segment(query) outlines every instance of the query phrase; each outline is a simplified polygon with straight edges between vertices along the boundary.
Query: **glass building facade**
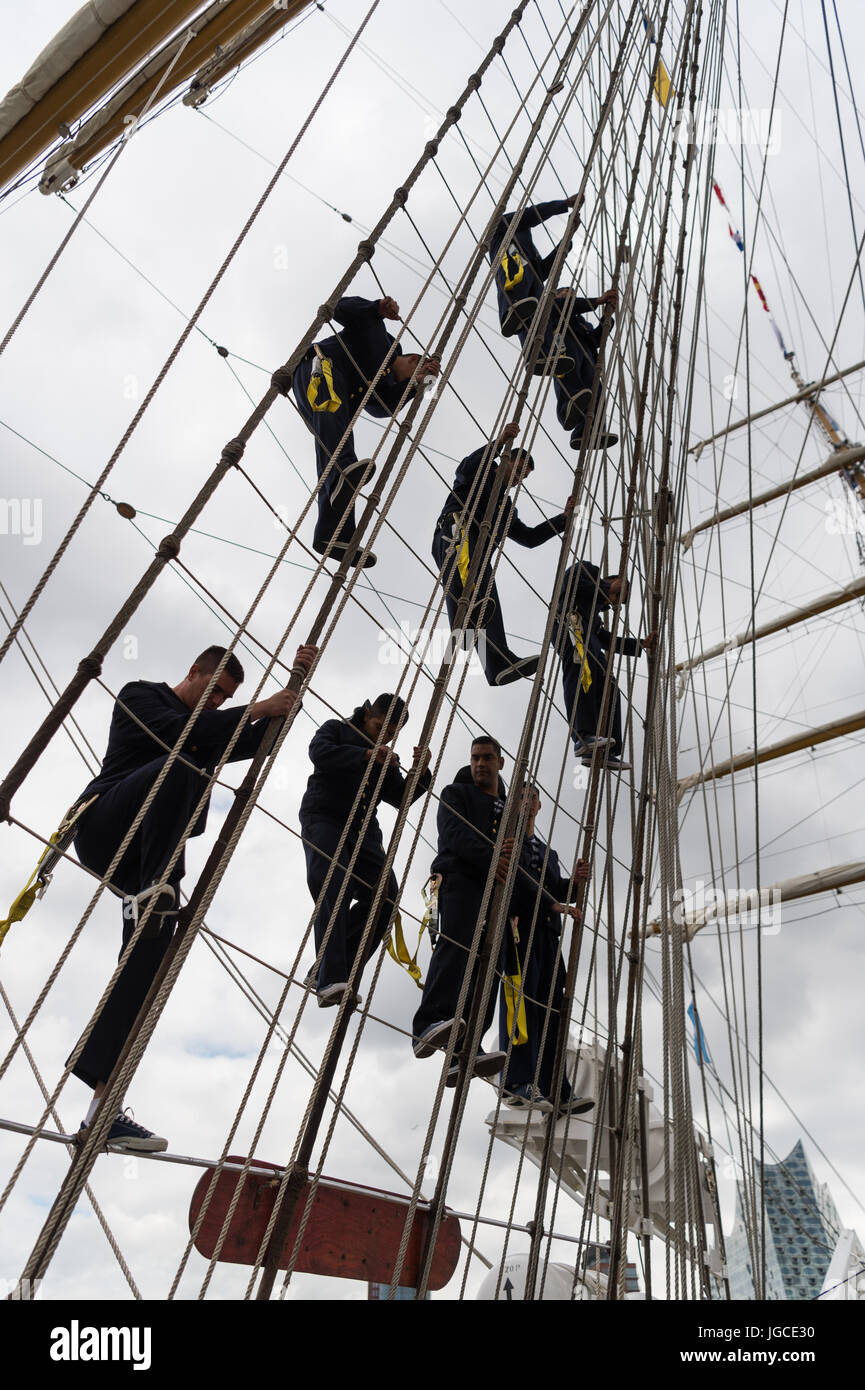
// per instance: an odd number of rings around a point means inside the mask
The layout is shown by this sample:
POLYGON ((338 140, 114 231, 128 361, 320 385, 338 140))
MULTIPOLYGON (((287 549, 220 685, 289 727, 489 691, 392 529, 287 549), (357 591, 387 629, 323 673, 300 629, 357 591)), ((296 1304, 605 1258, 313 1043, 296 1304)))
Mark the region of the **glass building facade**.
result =
MULTIPOLYGON (((841 1223, 827 1185, 818 1183, 801 1144, 800 1140, 780 1164, 765 1165, 766 1201, 766 1299, 804 1301, 818 1296, 840 1232, 841 1223)), ((731 1295, 733 1299, 755 1300, 753 1262, 755 1255, 753 1237, 749 1240, 745 1216, 749 1199, 741 1181, 737 1186, 735 1227, 725 1243, 731 1295)), ((755 1176, 753 1201, 756 1205, 756 1222, 759 1233, 759 1183, 755 1176)), ((747 1225, 754 1226, 754 1217, 747 1225)))

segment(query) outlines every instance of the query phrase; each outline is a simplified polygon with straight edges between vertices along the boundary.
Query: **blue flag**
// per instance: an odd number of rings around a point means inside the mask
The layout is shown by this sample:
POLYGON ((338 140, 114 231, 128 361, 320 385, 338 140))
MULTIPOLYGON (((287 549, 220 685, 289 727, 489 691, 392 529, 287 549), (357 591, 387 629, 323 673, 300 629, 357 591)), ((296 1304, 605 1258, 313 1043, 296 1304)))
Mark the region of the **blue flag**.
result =
POLYGON ((688 1007, 687 1012, 694 1028, 694 1034, 692 1045, 697 1063, 703 1062, 714 1069, 713 1064, 708 1048, 703 1030, 693 1002, 688 1007))

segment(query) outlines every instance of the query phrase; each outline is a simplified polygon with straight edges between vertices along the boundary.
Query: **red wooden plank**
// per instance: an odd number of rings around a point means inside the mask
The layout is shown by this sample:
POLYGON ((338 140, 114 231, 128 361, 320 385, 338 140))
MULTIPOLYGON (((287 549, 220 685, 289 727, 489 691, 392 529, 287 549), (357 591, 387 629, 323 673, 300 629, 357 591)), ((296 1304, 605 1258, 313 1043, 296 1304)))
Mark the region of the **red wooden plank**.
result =
MULTIPOLYGON (((407 1202, 396 1194, 357 1185, 333 1187, 318 1184, 295 1265, 295 1271, 384 1283, 391 1281, 407 1213, 407 1202)), ((251 1175, 246 1178, 219 1255, 221 1262, 253 1265, 273 1208, 279 1179, 251 1175)), ((212 1257, 240 1175, 232 1170, 219 1176, 195 1243, 196 1248, 206 1259, 212 1257)), ((454 1274, 459 1257, 460 1227, 457 1217, 447 1214, 441 1220, 429 1283, 430 1290, 443 1288, 454 1274)), ((429 1217, 423 1208, 416 1214, 400 1279, 401 1285, 416 1286, 429 1217)), ((192 1232, 212 1178, 212 1168, 204 1171, 192 1196, 188 1225, 192 1232)), ((308 1195, 302 1193, 280 1259, 280 1269, 288 1266, 308 1195)), ((280 1168, 255 1158, 256 1168, 272 1168, 277 1176, 280 1168)), ((233 1156, 226 1161, 242 1165, 244 1158, 233 1156)))

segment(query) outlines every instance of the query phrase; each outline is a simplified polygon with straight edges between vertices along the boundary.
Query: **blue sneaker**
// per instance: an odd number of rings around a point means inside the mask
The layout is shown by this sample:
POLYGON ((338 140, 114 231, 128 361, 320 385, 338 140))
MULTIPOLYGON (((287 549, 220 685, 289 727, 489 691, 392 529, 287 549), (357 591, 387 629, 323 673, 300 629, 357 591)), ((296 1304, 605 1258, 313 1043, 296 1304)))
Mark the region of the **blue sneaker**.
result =
POLYGON ((106 1143, 114 1148, 131 1151, 148 1152, 161 1152, 167 1150, 168 1144, 167 1139, 156 1135, 133 1120, 131 1110, 117 1112, 118 1113, 108 1133, 106 1143))

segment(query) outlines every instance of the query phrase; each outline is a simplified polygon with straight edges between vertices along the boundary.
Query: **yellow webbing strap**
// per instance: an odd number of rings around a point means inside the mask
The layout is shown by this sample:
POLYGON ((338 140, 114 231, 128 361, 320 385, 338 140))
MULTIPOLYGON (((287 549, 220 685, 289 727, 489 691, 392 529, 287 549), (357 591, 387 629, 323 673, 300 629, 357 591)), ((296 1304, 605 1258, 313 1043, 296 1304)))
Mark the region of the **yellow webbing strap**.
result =
POLYGON ((468 529, 457 523, 457 532, 458 549, 457 558, 457 568, 461 582, 464 589, 470 565, 470 550, 468 529))
POLYGON ((584 640, 581 616, 577 613, 570 613, 568 617, 568 625, 575 647, 574 661, 582 662, 581 684, 584 692, 588 693, 592 683, 592 677, 588 659, 585 652, 584 640))
POLYGON ((523 261, 513 245, 502 256, 501 265, 505 275, 505 281, 504 288, 505 292, 510 292, 522 281, 524 274, 523 261))
MULTIPOLYGON (((507 1014, 506 1021, 508 1037, 512 1038, 513 1046, 525 1045, 528 1041, 527 1021, 525 1005, 525 1000, 522 994, 522 981, 518 955, 515 973, 503 976, 504 994, 507 1014), (513 1028, 516 1015, 516 1032, 513 1028)), ((511 924, 516 943, 519 938, 512 919, 511 924)))
POLYGON ((410 955, 405 940, 402 924, 401 914, 397 911, 395 915, 392 934, 387 943, 387 950, 392 959, 406 971, 419 988, 423 988, 421 970, 417 963, 417 957, 424 931, 431 927, 434 933, 437 927, 438 913, 438 889, 441 879, 439 875, 433 875, 428 882, 432 886, 428 894, 426 884, 422 890, 426 910, 421 923, 414 955, 410 955))
POLYGON ((323 356, 317 345, 314 344, 317 360, 314 364, 307 389, 307 398, 313 412, 336 412, 343 403, 335 391, 333 381, 333 365, 332 360, 323 356), (323 382, 327 392, 327 398, 319 403, 319 393, 323 382))
POLYGON ((96 800, 95 796, 66 812, 59 828, 50 836, 49 841, 42 853, 33 872, 24 887, 14 900, 6 918, 0 921, 0 946, 12 923, 23 921, 37 897, 41 897, 50 881, 50 873, 58 857, 58 851, 63 851, 73 838, 73 829, 81 814, 96 800))

